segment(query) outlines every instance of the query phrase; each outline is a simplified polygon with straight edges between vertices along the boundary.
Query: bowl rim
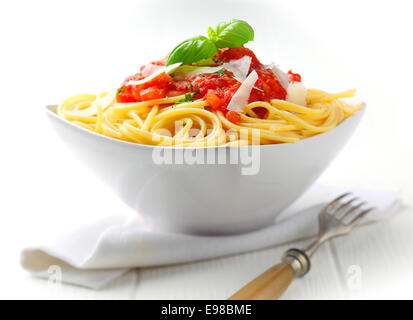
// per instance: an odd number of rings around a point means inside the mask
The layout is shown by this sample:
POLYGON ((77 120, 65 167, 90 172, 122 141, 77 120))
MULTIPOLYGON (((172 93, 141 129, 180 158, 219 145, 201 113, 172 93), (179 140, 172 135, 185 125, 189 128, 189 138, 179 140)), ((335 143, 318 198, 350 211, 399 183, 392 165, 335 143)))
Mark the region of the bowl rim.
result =
POLYGON ((328 131, 324 132, 318 134, 308 138, 302 139, 294 143, 284 143, 276 144, 258 145, 236 146, 227 146, 223 145, 219 146, 195 147, 189 147, 161 146, 149 145, 131 142, 113 138, 87 129, 80 126, 74 124, 70 121, 59 116, 55 111, 58 105, 46 105, 45 108, 47 114, 64 123, 71 126, 71 127, 92 135, 99 139, 103 139, 105 141, 110 143, 123 145, 128 146, 139 149, 147 149, 152 150, 156 148, 160 148, 177 150, 182 149, 219 149, 244 148, 257 147, 265 149, 276 147, 281 148, 287 146, 295 145, 304 143, 307 141, 313 141, 319 139, 320 137, 330 133, 334 131, 343 125, 343 124, 348 122, 357 115, 362 116, 368 105, 364 102, 361 102, 362 105, 361 108, 334 128, 328 131))

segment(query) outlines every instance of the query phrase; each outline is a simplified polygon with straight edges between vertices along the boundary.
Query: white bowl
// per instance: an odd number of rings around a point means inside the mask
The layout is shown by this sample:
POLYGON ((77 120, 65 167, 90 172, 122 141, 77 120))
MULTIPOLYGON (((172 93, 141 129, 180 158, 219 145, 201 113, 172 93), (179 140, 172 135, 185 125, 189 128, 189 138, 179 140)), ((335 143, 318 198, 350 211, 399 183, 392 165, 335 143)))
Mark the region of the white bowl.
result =
MULTIPOLYGON (((244 232, 260 228, 273 223, 275 217, 298 197, 317 179, 347 142, 364 114, 365 105, 362 109, 331 131, 290 144, 236 147, 224 147, 208 148, 216 151, 221 150, 228 156, 231 152, 240 150, 259 153, 260 160, 258 173, 254 175, 242 175, 246 167, 243 163, 235 164, 156 164, 153 159, 153 152, 159 151, 160 147, 135 144, 114 139, 86 130, 63 119, 54 113, 55 106, 47 106, 47 113, 55 129, 63 140, 84 163, 115 191, 117 195, 152 227, 159 230, 197 234, 224 234, 244 232)), ((183 149, 163 148, 168 149, 174 155, 183 149)))

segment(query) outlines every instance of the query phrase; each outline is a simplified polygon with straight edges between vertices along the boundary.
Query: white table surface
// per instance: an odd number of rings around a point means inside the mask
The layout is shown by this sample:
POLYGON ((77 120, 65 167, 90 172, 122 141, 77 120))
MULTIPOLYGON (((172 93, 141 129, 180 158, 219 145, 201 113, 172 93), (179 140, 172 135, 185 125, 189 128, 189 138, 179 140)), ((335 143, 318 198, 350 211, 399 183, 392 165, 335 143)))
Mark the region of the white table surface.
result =
MULTIPOLYGON (((164 25, 153 31, 163 41, 155 41, 141 32, 146 20, 142 15, 138 22, 133 9, 125 15, 121 5, 98 2, 73 1, 64 6, 51 1, 1 3, 0 30, 11 30, 5 34, 6 47, 0 60, 2 99, 0 134, 3 149, 0 171, 1 211, 0 234, 0 298, 75 299, 224 299, 245 283, 279 260, 285 249, 302 246, 307 241, 291 243, 254 252, 190 264, 133 270, 98 291, 69 285, 54 285, 28 275, 19 265, 20 248, 35 242, 46 234, 58 233, 62 226, 70 225, 73 215, 81 215, 87 222, 100 216, 104 210, 113 212, 122 208, 117 199, 78 162, 55 136, 43 114, 42 105, 57 102, 74 92, 95 92, 117 84, 112 79, 121 79, 143 62, 153 59, 155 53, 192 34, 185 23, 177 20, 172 33, 164 25), (113 44, 113 39, 129 46, 124 50, 113 44), (138 34, 143 34, 140 43, 130 42, 138 34), (140 48, 142 42, 151 44, 147 50, 140 48), (26 11, 18 10, 24 4, 26 11), (99 4, 99 15, 95 10, 99 4)), ((334 240, 320 249, 314 257, 311 271, 305 278, 294 281, 283 299, 394 298, 413 298, 413 254, 411 248, 413 241, 413 148, 411 126, 413 111, 411 100, 412 48, 407 31, 412 29, 407 1, 393 1, 391 7, 386 2, 349 1, 343 6, 320 0, 308 4, 304 1, 262 1, 253 13, 248 11, 249 2, 241 1, 232 16, 227 9, 193 21, 195 32, 203 32, 201 27, 234 16, 244 18, 256 26, 256 42, 269 40, 269 34, 274 35, 269 48, 263 55, 272 56, 302 73, 309 86, 337 90, 352 87, 360 88, 360 95, 368 104, 367 113, 355 135, 336 160, 322 176, 319 182, 349 187, 387 188, 400 190, 405 205, 392 219, 358 228, 351 236, 334 240), (273 15, 261 16, 269 2, 274 8, 273 15), (354 271, 358 277, 360 286, 354 286, 354 271), (273 34, 263 27, 274 26, 273 34), (346 39, 351 39, 351 48, 346 39)), ((144 6, 160 6, 156 4, 140 4, 144 6)), ((189 10, 205 10, 200 6, 189 10)))

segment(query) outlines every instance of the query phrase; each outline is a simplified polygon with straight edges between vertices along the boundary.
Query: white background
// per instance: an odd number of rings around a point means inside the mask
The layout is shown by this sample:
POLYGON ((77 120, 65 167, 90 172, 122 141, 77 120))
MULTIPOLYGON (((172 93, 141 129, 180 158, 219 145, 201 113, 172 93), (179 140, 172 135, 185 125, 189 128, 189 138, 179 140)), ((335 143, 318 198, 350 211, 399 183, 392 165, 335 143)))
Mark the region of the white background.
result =
MULTIPOLYGON (((1 99, 0 135, 2 150, 0 158, 1 217, 0 230, 0 298, 35 298, 50 297, 54 294, 42 281, 30 278, 19 268, 19 252, 21 248, 37 241, 42 237, 69 227, 74 215, 82 216, 85 221, 123 209, 122 205, 68 152, 47 123, 44 113, 44 105, 58 103, 72 94, 83 92, 97 93, 116 86, 127 76, 136 72, 141 64, 161 58, 183 39, 199 34, 206 34, 207 26, 232 18, 246 19, 255 29, 255 41, 249 45, 263 62, 274 61, 286 70, 290 69, 301 74, 306 85, 331 91, 338 91, 355 87, 359 96, 368 103, 367 113, 355 136, 321 178, 321 182, 347 186, 396 188, 401 191, 407 207, 413 203, 412 165, 413 161, 412 123, 413 113, 412 97, 413 51, 411 33, 413 26, 410 1, 362 1, 358 0, 336 1, 275 1, 237 1, 221 0, 195 1, 185 0, 163 1, 3 1, 0 5, 0 77, 1 99)), ((413 255, 407 246, 413 239, 409 232, 413 225, 410 208, 393 225, 377 227, 370 248, 387 246, 383 256, 388 269, 373 279, 385 283, 373 295, 372 285, 356 297, 413 297, 411 270, 413 255), (392 265, 396 246, 405 246, 392 265), (397 265, 399 271, 389 279, 380 278, 386 273, 388 278, 397 265)), ((58 297, 121 297, 127 287, 135 298, 188 298, 192 297, 212 298, 223 297, 233 289, 224 287, 218 292, 205 290, 203 294, 193 294, 190 284, 183 285, 176 274, 187 275, 189 266, 174 269, 168 277, 159 270, 150 270, 148 280, 141 274, 140 287, 131 289, 121 283, 107 295, 67 286, 58 297), (160 283, 176 296, 164 294, 156 290, 160 283)), ((310 289, 317 288, 316 276, 300 286, 310 287, 308 295, 290 295, 289 298, 340 297, 333 286, 324 288, 322 293, 310 289)), ((261 262, 269 255, 275 263, 279 252, 265 251, 255 254, 261 262)), ((190 271, 192 281, 197 281, 198 273, 190 271)), ((374 271, 373 263, 366 263, 370 273, 374 271)), ((259 265, 250 273, 263 271, 259 265)), ((225 279, 225 269, 218 271, 225 279)), ((355 254, 353 263, 359 263, 355 254)))

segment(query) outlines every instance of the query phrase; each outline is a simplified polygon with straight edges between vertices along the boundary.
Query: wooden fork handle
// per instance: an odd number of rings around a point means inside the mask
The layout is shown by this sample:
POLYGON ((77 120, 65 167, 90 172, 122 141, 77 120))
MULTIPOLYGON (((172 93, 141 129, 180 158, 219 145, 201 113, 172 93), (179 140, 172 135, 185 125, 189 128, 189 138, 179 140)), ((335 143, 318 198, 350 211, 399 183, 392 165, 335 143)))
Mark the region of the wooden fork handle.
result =
POLYGON ((231 300, 274 300, 279 298, 289 286, 295 276, 302 276, 308 272, 310 268, 310 258, 304 251, 297 249, 289 249, 284 255, 281 263, 270 268, 243 287, 228 299, 231 300))
POLYGON ((229 298, 229 300, 274 300, 279 298, 289 286, 295 276, 295 273, 292 266, 283 262, 270 268, 246 285, 229 298))

